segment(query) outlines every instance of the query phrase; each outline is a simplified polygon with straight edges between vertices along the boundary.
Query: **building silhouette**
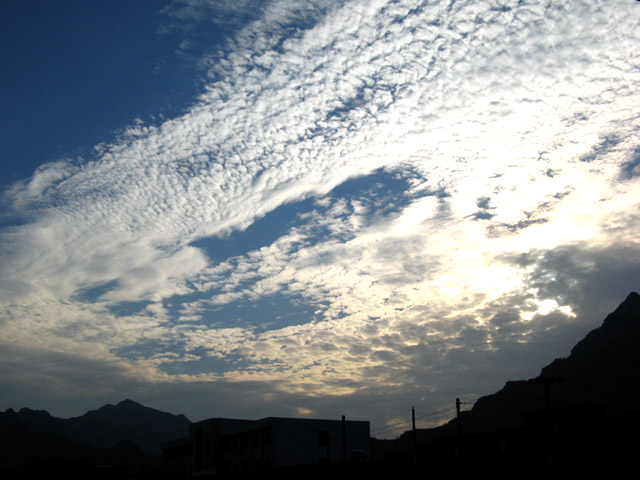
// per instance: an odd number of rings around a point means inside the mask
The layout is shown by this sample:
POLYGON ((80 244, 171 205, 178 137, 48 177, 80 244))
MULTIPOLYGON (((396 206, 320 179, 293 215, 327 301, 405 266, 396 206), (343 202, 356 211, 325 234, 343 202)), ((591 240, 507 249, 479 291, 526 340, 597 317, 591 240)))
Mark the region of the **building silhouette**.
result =
POLYGON ((370 429, 368 421, 354 421, 268 417, 258 420, 213 418, 194 423, 190 426, 189 437, 164 443, 163 448, 165 470, 174 477, 211 476, 221 474, 258 472, 272 469, 315 464, 362 463, 370 461, 370 429))

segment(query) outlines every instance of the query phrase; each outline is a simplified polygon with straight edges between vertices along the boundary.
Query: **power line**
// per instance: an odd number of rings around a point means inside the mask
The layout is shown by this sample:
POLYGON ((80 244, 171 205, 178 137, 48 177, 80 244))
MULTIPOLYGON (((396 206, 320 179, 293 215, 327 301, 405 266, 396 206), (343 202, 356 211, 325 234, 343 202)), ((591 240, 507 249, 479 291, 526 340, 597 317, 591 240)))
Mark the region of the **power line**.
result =
POLYGON ((423 419, 429 417, 433 417, 438 416, 444 413, 450 412, 451 408, 452 407, 447 407, 440 409, 426 414, 415 418, 418 419, 423 419))
MULTIPOLYGON (((441 409, 433 411, 415 418, 417 419, 415 420, 436 417, 440 416, 451 411, 451 407, 446 407, 441 409)), ((373 432, 384 430, 390 428, 400 426, 409 426, 412 421, 409 420, 391 424, 369 430, 373 432)))
POLYGON ((400 425, 407 425, 411 422, 407 421, 397 423, 388 425, 370 430, 371 432, 383 430, 389 428, 400 425))

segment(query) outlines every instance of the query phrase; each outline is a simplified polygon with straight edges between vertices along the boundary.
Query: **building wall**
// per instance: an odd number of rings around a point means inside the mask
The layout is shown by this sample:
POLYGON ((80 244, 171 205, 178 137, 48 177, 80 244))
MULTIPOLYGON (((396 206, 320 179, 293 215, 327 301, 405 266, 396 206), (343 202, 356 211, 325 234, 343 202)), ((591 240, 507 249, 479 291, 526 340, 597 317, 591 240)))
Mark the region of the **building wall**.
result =
POLYGON ((191 462, 192 471, 202 474, 213 474, 224 470, 223 467, 221 453, 221 438, 250 427, 255 422, 248 420, 231 419, 219 418, 214 418, 191 424, 189 438, 193 448, 193 454, 191 462))
MULTIPOLYGON (((320 463, 338 463, 343 461, 343 447, 342 424, 341 420, 324 420, 269 417, 261 420, 245 420, 214 418, 195 423, 191 425, 188 439, 183 439, 190 448, 181 450, 190 454, 183 462, 189 472, 195 476, 208 475, 224 472, 242 472, 267 470, 271 468, 320 463)), ((369 421, 346 421, 346 447, 347 461, 370 461, 370 452, 369 421)), ((176 448, 165 450, 165 457, 170 457, 172 462, 180 462, 175 457, 176 448)))
MULTIPOLYGON (((332 463, 340 463, 343 459, 342 422, 337 420, 287 419, 272 419, 274 443, 273 460, 273 466, 284 466, 325 462, 332 463)), ((369 443, 369 423, 349 421, 346 424, 346 440, 347 462, 352 457, 353 450, 362 452, 366 457, 370 458, 369 443)))

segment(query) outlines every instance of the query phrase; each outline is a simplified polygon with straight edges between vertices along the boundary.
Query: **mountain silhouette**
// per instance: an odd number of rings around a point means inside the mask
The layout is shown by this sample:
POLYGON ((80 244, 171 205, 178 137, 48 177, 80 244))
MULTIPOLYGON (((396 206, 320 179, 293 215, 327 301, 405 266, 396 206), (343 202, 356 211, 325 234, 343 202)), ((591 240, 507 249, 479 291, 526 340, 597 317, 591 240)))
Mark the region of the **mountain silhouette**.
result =
MULTIPOLYGON (((479 398, 470 410, 462 412, 461 419, 462 429, 466 435, 504 429, 525 427, 528 414, 542 410, 581 407, 598 407, 608 416, 638 410, 637 404, 640 397, 640 356, 637 349, 640 342, 640 295, 632 291, 615 311, 608 315, 601 326, 593 330, 574 346, 568 357, 556 359, 543 369, 538 377, 528 380, 508 381, 502 389, 495 393, 479 398)), ((454 436, 457 432, 457 420, 453 419, 443 426, 420 430, 419 435, 422 441, 445 436, 454 436)), ((409 441, 405 432, 405 442, 409 441)))
POLYGON ((104 448, 110 448, 122 440, 129 440, 142 449, 153 454, 161 454, 160 444, 164 441, 186 435, 190 422, 183 414, 175 415, 144 406, 131 400, 127 399, 115 405, 108 404, 96 410, 91 410, 82 416, 69 419, 66 423, 64 432, 72 439, 92 445, 104 448))
POLYGON ((17 412, 10 409, 0 414, 0 459, 4 465, 22 465, 30 462, 56 459, 67 462, 86 462, 90 464, 116 464, 141 469, 160 464, 161 443, 187 434, 191 422, 183 415, 175 415, 150 408, 128 399, 114 405, 108 404, 96 410, 92 410, 81 416, 68 419, 53 417, 47 411, 24 408, 17 412))

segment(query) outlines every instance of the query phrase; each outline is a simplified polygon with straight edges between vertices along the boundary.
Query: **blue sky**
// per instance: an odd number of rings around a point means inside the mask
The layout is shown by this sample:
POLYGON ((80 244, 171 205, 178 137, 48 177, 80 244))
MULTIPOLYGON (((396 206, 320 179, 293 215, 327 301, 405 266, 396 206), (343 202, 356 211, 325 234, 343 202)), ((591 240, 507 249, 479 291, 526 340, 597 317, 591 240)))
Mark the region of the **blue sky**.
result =
POLYGON ((589 0, 573 6, 559 1, 310 1, 232 2, 208 0, 69 2, 4 1, 0 6, 3 37, 0 142, 2 212, 0 228, 0 408, 31 406, 65 417, 127 397, 197 419, 218 416, 257 418, 270 415, 364 418, 377 428, 404 420, 411 405, 424 414, 497 390, 507 380, 534 376, 553 358, 564 355, 639 284, 638 214, 640 186, 638 2, 589 0))

